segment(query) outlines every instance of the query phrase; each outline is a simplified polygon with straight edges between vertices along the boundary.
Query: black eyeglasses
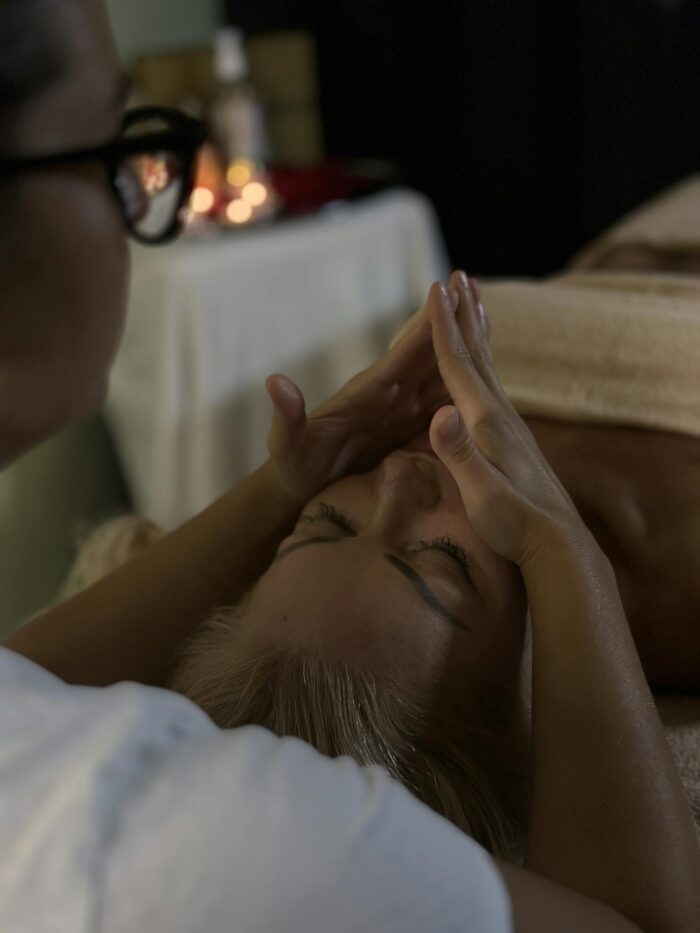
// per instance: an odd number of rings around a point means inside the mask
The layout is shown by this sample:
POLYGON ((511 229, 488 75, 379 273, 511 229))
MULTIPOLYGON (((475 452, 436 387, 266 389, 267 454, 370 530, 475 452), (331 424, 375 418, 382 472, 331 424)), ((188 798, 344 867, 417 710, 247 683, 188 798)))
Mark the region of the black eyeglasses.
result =
POLYGON ((151 245, 165 243, 175 238, 183 228, 183 212, 193 188, 197 151, 206 138, 206 129, 202 122, 174 109, 155 107, 133 109, 126 113, 119 138, 102 146, 40 156, 8 159, 0 158, 0 179, 12 177, 30 171, 89 162, 102 162, 107 169, 110 183, 118 199, 128 231, 138 241, 151 245))

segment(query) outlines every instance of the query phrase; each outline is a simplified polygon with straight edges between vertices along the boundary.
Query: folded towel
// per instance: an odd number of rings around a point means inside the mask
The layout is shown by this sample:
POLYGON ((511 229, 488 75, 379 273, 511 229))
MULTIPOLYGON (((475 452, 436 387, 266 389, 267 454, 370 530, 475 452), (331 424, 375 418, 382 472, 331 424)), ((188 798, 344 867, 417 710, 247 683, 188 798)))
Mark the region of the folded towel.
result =
POLYGON ((700 256, 700 174, 684 180, 627 215, 590 244, 573 259, 570 268, 580 271, 604 266, 609 258, 621 249, 648 251, 659 254, 665 258, 667 265, 691 256, 700 256))
POLYGON ((60 602, 71 598, 100 580, 143 552, 147 548, 165 535, 163 531, 151 522, 135 515, 123 515, 109 520, 93 529, 78 542, 77 555, 57 599, 60 602))
POLYGON ((546 281, 504 280, 483 283, 483 301, 494 323, 491 344, 497 371, 507 393, 520 415, 547 417, 565 421, 625 425, 700 436, 700 278, 689 276, 600 272, 561 274, 546 281))

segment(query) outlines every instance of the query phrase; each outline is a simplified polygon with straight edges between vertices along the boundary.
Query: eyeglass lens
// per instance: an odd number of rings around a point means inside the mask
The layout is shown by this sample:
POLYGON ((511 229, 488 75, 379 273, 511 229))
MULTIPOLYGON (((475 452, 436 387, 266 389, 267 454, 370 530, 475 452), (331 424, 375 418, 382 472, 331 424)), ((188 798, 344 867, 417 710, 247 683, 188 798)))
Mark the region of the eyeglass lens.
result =
MULTIPOLYGON (((147 240, 155 240, 164 235, 171 227, 182 205, 184 188, 187 183, 185 159, 181 154, 171 151, 154 151, 127 157, 117 166, 116 183, 129 225, 141 237, 147 240)), ((139 119, 125 131, 125 137, 134 138, 172 129, 172 125, 161 118, 139 119)))

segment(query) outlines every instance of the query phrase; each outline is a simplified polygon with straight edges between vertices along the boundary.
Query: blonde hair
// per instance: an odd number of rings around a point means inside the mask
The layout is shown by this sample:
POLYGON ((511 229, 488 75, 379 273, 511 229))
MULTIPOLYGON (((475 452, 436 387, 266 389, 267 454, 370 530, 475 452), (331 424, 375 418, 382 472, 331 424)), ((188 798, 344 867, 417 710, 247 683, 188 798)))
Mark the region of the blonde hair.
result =
MULTIPOLYGON (((439 721, 407 697, 399 684, 380 683, 369 672, 347 663, 330 663, 313 651, 245 646, 239 637, 243 606, 221 610, 204 623, 183 648, 167 686, 197 703, 219 727, 229 729, 256 724, 278 735, 299 737, 328 757, 349 756, 363 766, 377 765, 408 788, 416 797, 478 841, 490 854, 511 861, 523 862, 524 832, 498 789, 495 775, 487 767, 482 742, 504 729, 507 689, 494 685, 477 695, 467 726, 463 717, 439 721)), ((62 599, 75 594, 145 550, 165 533, 151 523, 136 516, 124 516, 102 525, 84 541, 62 593, 62 599)))
POLYGON ((403 695, 404 691, 379 684, 373 675, 350 664, 328 662, 315 651, 247 645, 238 637, 242 609, 223 610, 207 621, 184 649, 168 685, 200 706, 220 728, 228 729, 258 724, 279 736, 297 736, 328 757, 349 756, 363 766, 376 765, 399 781, 420 800, 474 838, 491 854, 514 862, 521 859, 522 828, 502 797, 480 747, 481 739, 498 734, 501 723, 500 705, 481 695, 473 720, 482 726, 465 726, 463 718, 440 722, 403 695))

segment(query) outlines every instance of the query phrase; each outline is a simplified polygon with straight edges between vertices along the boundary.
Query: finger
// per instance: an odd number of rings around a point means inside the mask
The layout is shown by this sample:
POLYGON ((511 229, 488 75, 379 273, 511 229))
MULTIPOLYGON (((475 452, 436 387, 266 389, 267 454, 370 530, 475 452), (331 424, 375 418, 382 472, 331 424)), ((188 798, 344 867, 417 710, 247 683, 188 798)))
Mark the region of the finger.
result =
POLYGON ((447 406, 440 409, 433 418, 430 426, 429 435, 432 449, 450 472, 458 486, 466 508, 476 507, 483 498, 485 493, 495 489, 499 473, 479 449, 458 409, 453 406, 447 406))
POLYGON ((459 270, 452 273, 449 282, 450 287, 456 290, 463 288, 468 288, 477 309, 479 318, 486 331, 487 340, 490 340, 493 328, 491 318, 486 311, 482 302, 481 284, 477 279, 472 276, 468 276, 464 271, 459 270))
POLYGON ((476 278, 467 275, 466 271, 460 270, 455 270, 451 275, 447 285, 456 290, 463 287, 470 289, 476 303, 479 304, 481 300, 481 284, 476 278))
MULTIPOLYGON (((461 292, 466 290, 468 298, 465 302, 465 306, 470 302, 473 307, 476 308, 476 320, 478 324, 477 332, 480 329, 485 330, 487 343, 490 339, 492 328, 492 324, 489 315, 487 314, 481 301, 481 289, 480 284, 472 277, 468 277, 466 273, 460 269, 452 273, 449 282, 449 287, 453 289, 461 295, 461 292)), ((460 316, 458 315, 461 324, 460 316)))
POLYGON ((475 301, 469 281, 466 276, 462 276, 458 281, 456 286, 459 302, 456 313, 458 323, 466 344, 473 358, 475 365, 481 374, 480 362, 481 358, 481 348, 480 344, 485 335, 482 320, 478 311, 478 305, 475 301))
POLYGON ((490 342, 493 331, 493 322, 491 317, 485 309, 482 299, 481 282, 470 276, 468 280, 470 289, 477 307, 481 322, 485 330, 488 344, 490 351, 490 342))
MULTIPOLYGON (((428 318, 428 301, 426 301, 419 310, 414 313, 404 324, 393 338, 388 349, 391 349, 408 335, 415 327, 419 327, 421 324, 425 325, 428 318)), ((452 272, 448 281, 448 287, 456 290, 462 278, 467 283, 468 278, 464 272, 460 270, 456 270, 452 272)))
POLYGON ((305 400, 302 392, 290 378, 280 374, 273 374, 266 379, 266 389, 276 411, 285 418, 291 421, 297 421, 305 415, 305 400))
POLYGON ((427 316, 427 303, 424 303, 419 310, 414 313, 403 325, 396 334, 391 341, 389 348, 391 350, 410 333, 417 327, 420 327, 421 324, 425 325, 425 320, 427 316))
MULTIPOLYGON (((508 397, 497 376, 490 349, 483 333, 470 339, 471 347, 467 345, 456 317, 442 302, 439 307, 433 308, 433 340, 441 376, 449 394, 472 430, 476 430, 484 422, 492 423, 495 416, 504 415, 511 431, 530 448, 534 445, 534 438, 508 397)), ((488 454, 500 468, 507 462, 506 452, 490 443, 488 454)), ((473 324, 476 316, 472 299, 468 316, 473 324)), ((470 326, 469 333, 473 335, 477 334, 476 327, 470 326)), ((481 442, 484 431, 479 434, 481 442)), ((460 297, 460 305, 465 301, 460 297)))
POLYGON ((417 394, 417 399, 423 411, 429 413, 431 417, 439 408, 445 405, 451 404, 452 400, 450 395, 436 367, 436 375, 431 381, 423 386, 417 394))
POLYGON ((436 365, 432 342, 432 326, 430 316, 430 304, 427 300, 425 307, 414 316, 413 323, 391 349, 366 369, 352 378, 332 399, 322 405, 315 415, 328 408, 335 409, 340 405, 346 413, 352 411, 365 418, 368 412, 380 407, 390 406, 408 389, 417 390, 435 374, 436 365))
POLYGON ((467 282, 468 278, 466 274, 463 270, 454 270, 450 276, 448 282, 448 287, 456 291, 460 286, 467 282))
POLYGON ((427 352, 431 344, 431 328, 429 308, 429 300, 422 307, 392 341, 391 348, 362 374, 364 382, 380 382, 385 385, 404 380, 408 374, 413 379, 428 371, 434 363, 431 352, 427 352))
POLYGON ((492 319, 485 308, 482 299, 482 293, 481 282, 472 276, 468 277, 468 284, 477 307, 482 324, 486 332, 487 341, 490 342, 493 330, 493 324, 492 319))
POLYGON ((460 297, 460 304, 457 314, 458 321, 468 347, 481 376, 491 389, 500 388, 500 382, 496 375, 492 357, 491 349, 488 338, 486 312, 482 304, 476 300, 471 285, 472 280, 469 278, 467 286, 461 283, 458 290, 460 297))
POLYGON ((457 320, 454 306, 440 289, 433 289, 431 293, 431 314, 433 343, 439 370, 446 388, 454 402, 469 424, 475 424, 486 414, 494 409, 494 398, 478 372, 457 320))
POLYGON ((268 439, 268 446, 272 455, 281 457, 288 456, 301 446, 306 433, 307 420, 303 393, 289 378, 279 374, 268 376, 265 385, 273 406, 273 414, 268 439))
POLYGON ((496 370, 489 341, 489 320, 482 304, 475 301, 474 292, 471 286, 473 280, 469 278, 467 288, 461 281, 459 285, 460 304, 457 314, 459 325, 474 364, 482 380, 502 406, 510 412, 515 411, 501 383, 496 370))

